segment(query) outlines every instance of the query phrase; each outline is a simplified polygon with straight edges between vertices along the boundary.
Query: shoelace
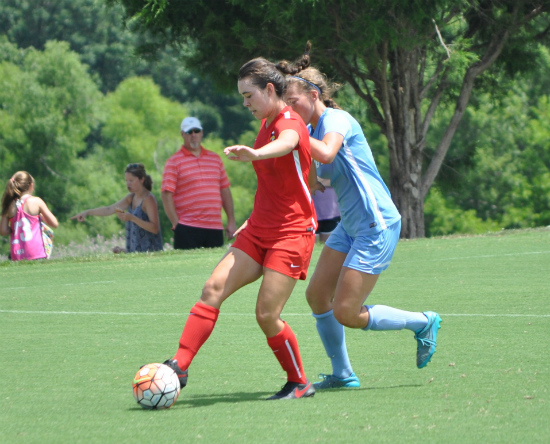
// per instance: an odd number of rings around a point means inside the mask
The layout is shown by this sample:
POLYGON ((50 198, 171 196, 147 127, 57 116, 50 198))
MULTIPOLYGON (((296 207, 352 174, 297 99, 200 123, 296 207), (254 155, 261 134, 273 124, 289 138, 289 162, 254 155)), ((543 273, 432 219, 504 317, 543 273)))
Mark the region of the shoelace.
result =
POLYGON ((427 338, 423 338, 417 337, 415 335, 415 339, 416 339, 424 346, 428 345, 430 346, 435 345, 435 341, 432 340, 427 338))

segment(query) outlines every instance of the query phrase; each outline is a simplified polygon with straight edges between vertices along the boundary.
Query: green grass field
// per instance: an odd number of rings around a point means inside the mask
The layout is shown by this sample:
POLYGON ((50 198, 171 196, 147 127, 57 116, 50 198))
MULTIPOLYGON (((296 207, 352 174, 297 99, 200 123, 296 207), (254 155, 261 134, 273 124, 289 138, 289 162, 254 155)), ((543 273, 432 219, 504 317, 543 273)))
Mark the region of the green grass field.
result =
MULTIPOLYGON (((350 358, 362 385, 359 389, 318 392, 314 398, 292 401, 263 401, 282 386, 286 379, 254 319, 254 309, 258 283, 241 290, 226 302, 212 336, 202 348, 190 368, 189 386, 183 389, 175 406, 165 411, 145 411, 134 402, 131 391, 132 378, 141 364, 166 360, 174 354, 187 314, 224 250, 172 252, 149 255, 107 255, 90 258, 0 264, 0 370, 0 443, 395 443, 550 443, 550 308, 550 229, 539 229, 482 236, 427 239, 400 242, 390 268, 382 276, 368 302, 417 311, 436 310, 443 320, 436 353, 427 368, 418 371, 415 364, 416 343, 411 332, 367 332, 346 329, 350 358)), ((297 335, 306 372, 313 381, 319 372, 330 373, 330 363, 324 352, 304 296, 306 282, 299 282, 283 314, 297 335)), ((321 249, 315 249, 310 276, 321 249)))

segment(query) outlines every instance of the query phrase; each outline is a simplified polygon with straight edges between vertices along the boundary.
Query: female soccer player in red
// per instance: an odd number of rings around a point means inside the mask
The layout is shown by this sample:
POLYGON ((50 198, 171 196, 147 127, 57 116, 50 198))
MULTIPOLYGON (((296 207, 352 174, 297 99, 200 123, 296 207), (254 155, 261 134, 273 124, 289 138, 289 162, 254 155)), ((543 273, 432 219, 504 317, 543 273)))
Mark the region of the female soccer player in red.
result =
POLYGON ((192 308, 181 337, 178 351, 173 358, 164 362, 177 372, 182 387, 186 385, 189 365, 214 328, 222 303, 231 295, 244 286, 262 278, 256 306, 256 319, 277 359, 287 374, 287 382, 280 391, 267 399, 291 399, 314 396, 315 390, 304 373, 296 338, 289 325, 279 317, 298 279, 305 280, 315 239, 316 219, 308 184, 316 184, 315 168, 310 172, 312 168, 308 131, 302 119, 282 99, 286 87, 285 78, 274 64, 262 58, 256 58, 241 66, 238 78, 238 89, 243 98, 243 103, 262 124, 253 148, 241 145, 226 147, 225 154, 235 161, 251 161, 256 172, 258 183, 253 212, 249 218, 236 233, 238 237, 216 267, 204 286, 200 299, 192 308))

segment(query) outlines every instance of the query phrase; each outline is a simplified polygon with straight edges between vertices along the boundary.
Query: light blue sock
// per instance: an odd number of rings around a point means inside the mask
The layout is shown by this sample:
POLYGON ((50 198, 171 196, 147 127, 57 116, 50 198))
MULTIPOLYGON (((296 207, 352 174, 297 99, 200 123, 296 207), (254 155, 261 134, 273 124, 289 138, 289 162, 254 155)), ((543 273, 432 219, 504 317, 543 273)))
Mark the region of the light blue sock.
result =
POLYGON ((408 329, 417 332, 424 328, 428 322, 427 318, 422 312, 409 312, 383 305, 374 305, 372 306, 364 306, 368 309, 369 315, 369 320, 368 325, 363 329, 365 330, 382 331, 408 329))
POLYGON ((348 378, 353 372, 349 359, 346 346, 344 327, 335 318, 331 309, 330 311, 319 315, 313 314, 316 321, 316 326, 320 337, 325 348, 327 354, 331 361, 333 370, 333 375, 340 378, 348 378))

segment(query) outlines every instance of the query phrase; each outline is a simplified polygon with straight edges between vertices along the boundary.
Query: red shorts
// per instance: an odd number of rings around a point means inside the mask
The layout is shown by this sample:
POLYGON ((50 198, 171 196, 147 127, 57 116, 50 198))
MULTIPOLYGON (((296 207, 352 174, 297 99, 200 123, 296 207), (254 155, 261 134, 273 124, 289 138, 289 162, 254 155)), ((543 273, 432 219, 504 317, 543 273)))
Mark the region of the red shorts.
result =
POLYGON ((263 240, 249 233, 246 228, 238 234, 237 239, 233 242, 232 247, 239 249, 244 252, 262 266, 281 273, 295 279, 305 280, 313 249, 315 242, 315 236, 313 232, 305 234, 295 234, 285 235, 280 238, 272 240, 263 240))

